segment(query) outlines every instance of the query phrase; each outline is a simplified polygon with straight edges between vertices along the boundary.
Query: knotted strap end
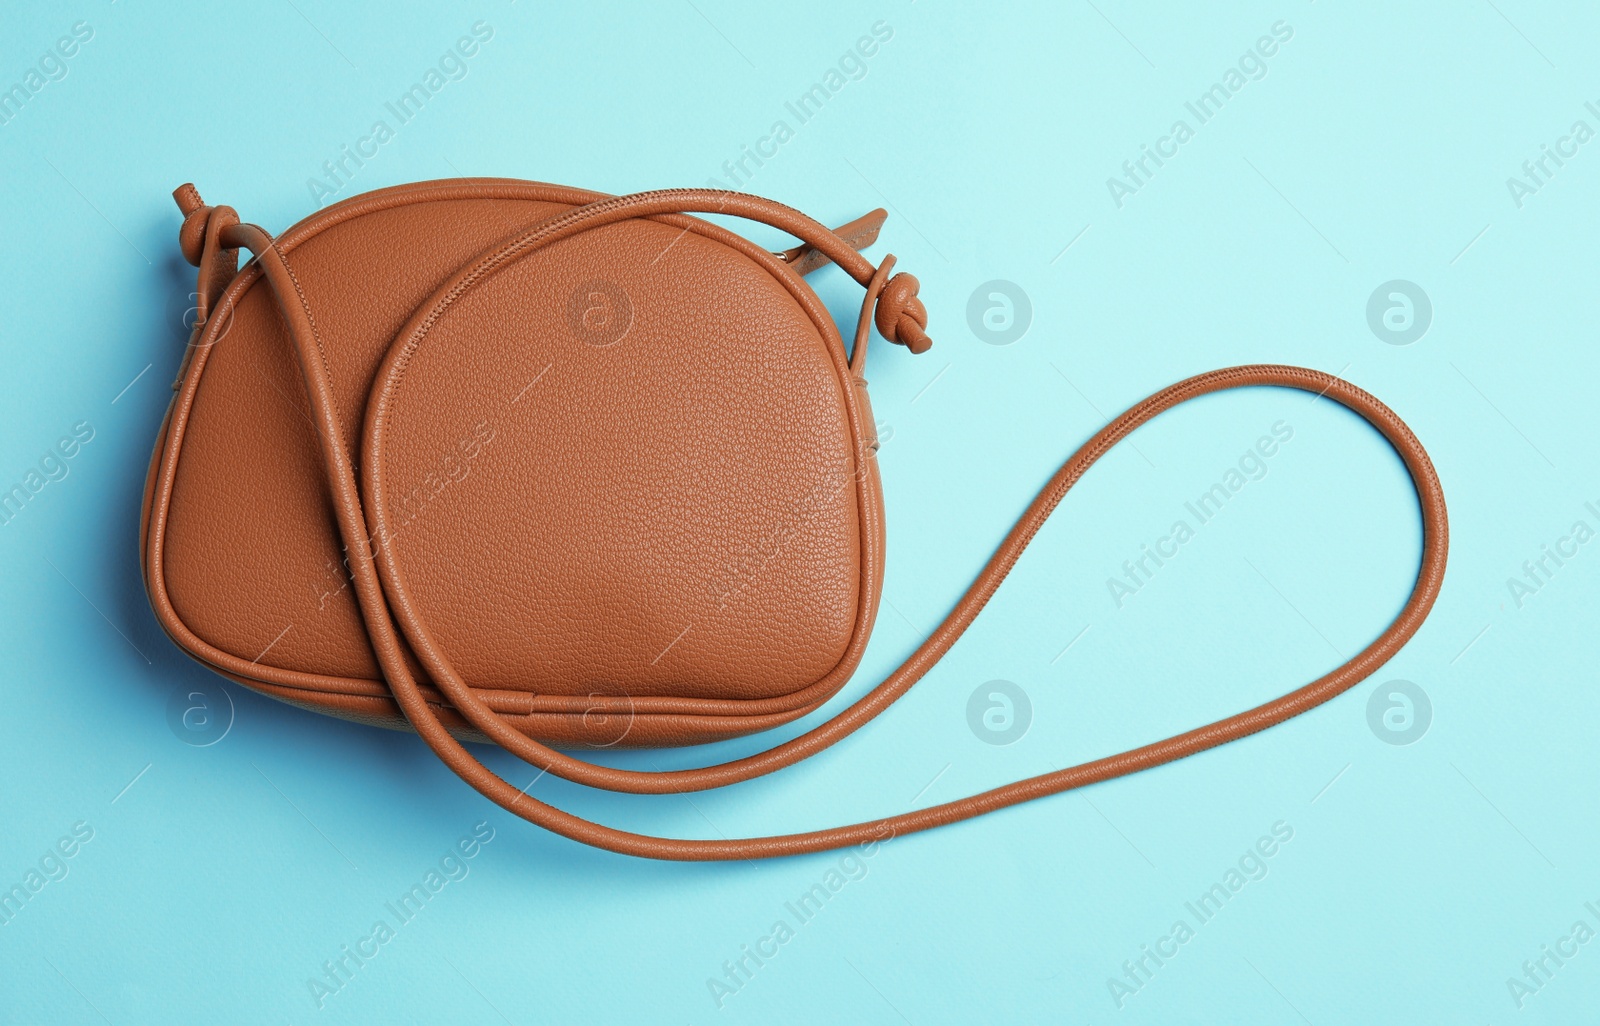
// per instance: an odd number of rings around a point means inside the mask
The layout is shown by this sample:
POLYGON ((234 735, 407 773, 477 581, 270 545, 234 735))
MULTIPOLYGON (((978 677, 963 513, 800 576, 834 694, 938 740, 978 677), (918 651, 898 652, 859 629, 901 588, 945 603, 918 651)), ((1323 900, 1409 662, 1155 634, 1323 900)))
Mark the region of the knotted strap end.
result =
POLYGON ((193 183, 185 183, 173 191, 173 197, 184 218, 179 231, 179 245, 185 259, 199 269, 195 295, 196 331, 203 325, 238 269, 238 248, 224 243, 224 232, 240 223, 237 213, 229 206, 212 207, 206 204, 193 183))
POLYGON ((884 287, 877 301, 874 320, 880 334, 887 340, 908 347, 914 355, 924 353, 932 347, 932 340, 926 333, 927 309, 918 296, 920 284, 916 277, 908 273, 900 273, 891 278, 884 287))

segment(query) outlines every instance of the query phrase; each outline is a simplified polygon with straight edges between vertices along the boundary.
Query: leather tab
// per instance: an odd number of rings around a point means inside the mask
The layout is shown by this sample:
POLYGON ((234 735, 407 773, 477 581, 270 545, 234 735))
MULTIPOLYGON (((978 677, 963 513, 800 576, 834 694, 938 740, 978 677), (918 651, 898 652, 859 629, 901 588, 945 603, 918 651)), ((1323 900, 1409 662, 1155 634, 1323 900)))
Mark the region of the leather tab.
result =
POLYGON ((852 379, 856 389, 856 395, 865 434, 861 440, 862 454, 876 454, 881 447, 868 389, 868 383, 864 378, 853 374, 852 379))
MULTIPOLYGON (((874 244, 887 217, 887 210, 878 208, 832 230, 832 232, 858 252, 874 244)), ((828 257, 808 244, 803 244, 777 254, 797 273, 805 276, 830 262, 828 257)))

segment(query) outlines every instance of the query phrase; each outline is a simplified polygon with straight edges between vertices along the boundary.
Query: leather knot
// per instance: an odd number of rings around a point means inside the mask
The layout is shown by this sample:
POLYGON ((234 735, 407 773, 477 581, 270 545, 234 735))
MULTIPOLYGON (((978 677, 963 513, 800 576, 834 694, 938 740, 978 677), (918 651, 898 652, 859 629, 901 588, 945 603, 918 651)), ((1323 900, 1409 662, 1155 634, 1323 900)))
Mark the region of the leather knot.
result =
POLYGON ((918 296, 920 282, 910 273, 900 273, 891 278, 883 288, 875 308, 874 321, 880 334, 889 341, 906 346, 915 354, 923 353, 931 347, 932 341, 924 331, 927 321, 927 310, 918 296))
POLYGON ((214 207, 206 205, 197 190, 192 184, 186 183, 173 192, 173 196, 184 217, 179 233, 180 248, 186 260, 196 267, 200 266, 206 240, 212 219, 217 218, 219 230, 240 222, 236 213, 231 207, 214 207))

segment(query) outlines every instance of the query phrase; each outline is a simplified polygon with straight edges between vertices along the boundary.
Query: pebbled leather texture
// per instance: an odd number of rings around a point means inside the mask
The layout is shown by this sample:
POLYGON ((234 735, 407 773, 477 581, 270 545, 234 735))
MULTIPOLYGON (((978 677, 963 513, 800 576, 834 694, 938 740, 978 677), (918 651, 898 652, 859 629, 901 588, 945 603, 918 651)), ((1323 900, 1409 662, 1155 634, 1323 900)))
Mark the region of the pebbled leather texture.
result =
POLYGON ((1402 648, 1424 622, 1443 585, 1450 533, 1442 487, 1423 445, 1391 409, 1347 380, 1306 368, 1253 364, 1199 374, 1156 392, 1107 424, 1052 476, 948 615, 898 669, 843 711, 776 747, 721 764, 651 773, 590 763, 556 747, 693 744, 774 726, 821 705, 853 672, 870 632, 882 584, 884 520, 864 368, 870 329, 918 354, 931 346, 917 279, 855 251, 877 236, 882 210, 832 232, 796 211, 754 196, 694 188, 609 197, 529 183, 470 179, 385 190, 332 207, 277 238, 180 187, 181 246, 199 270, 203 312, 152 461, 140 538, 147 587, 160 622, 184 649, 233 679, 304 707, 389 726, 409 725, 468 784, 507 810, 565 837, 627 855, 676 860, 750 859, 816 852, 940 826, 1173 761, 1244 737, 1314 708, 1362 681, 1402 648), (576 783, 632 794, 686 793, 752 779, 819 754, 885 711, 940 661, 978 615, 1067 492, 1118 442, 1163 412, 1201 395, 1255 385, 1299 389, 1344 405, 1379 431, 1405 463, 1420 503, 1423 551, 1411 597, 1373 642, 1329 673, 1249 710, 1139 748, 880 820, 772 837, 694 840, 636 834, 575 817, 506 782, 459 742, 487 739, 534 766, 576 783), (836 263, 867 290, 850 350, 799 271, 836 263), (798 248, 771 254, 688 213, 725 214, 763 221, 801 239, 798 248), (240 247, 256 256, 235 274, 240 247))
MULTIPOLYGON (((797 272, 822 265, 811 245, 774 256, 703 220, 631 219, 560 242, 484 286, 440 323, 398 399, 397 442, 384 451, 398 546, 417 568, 417 599, 446 647, 497 711, 520 717, 529 735, 567 744, 697 744, 776 725, 815 708, 847 680, 865 647, 882 573, 882 507, 876 469, 857 482, 856 393, 836 327, 797 272), (573 297, 595 283, 624 289, 630 322, 621 338, 597 337, 569 315, 573 297), (629 696, 624 711, 605 708, 613 696, 629 696)), ((148 513, 160 548, 146 552, 148 587, 163 627, 187 652, 240 682, 306 707, 404 729, 365 634, 322 476, 304 388, 276 303, 255 267, 246 267, 197 336, 154 465, 148 513)), ((603 195, 531 183, 477 180, 382 189, 317 213, 276 240, 315 323, 346 439, 359 439, 373 376, 406 320, 453 275, 494 244, 603 195)), ((185 222, 184 249, 200 263, 204 235, 238 219, 185 222)), ((880 210, 846 227, 852 244, 871 243, 883 218, 880 210)), ((482 737, 430 692, 461 737, 482 737)), ((188 213, 203 207, 191 185, 178 198, 188 213)), ((237 260, 234 247, 201 264, 214 277, 218 260, 237 260)))
POLYGON ((408 570, 415 609, 476 688, 578 695, 608 684, 629 695, 750 700, 788 696, 824 678, 844 659, 859 620, 862 562, 858 499, 849 456, 856 448, 843 385, 816 325, 770 272, 720 243, 644 219, 606 226, 529 253, 455 300, 404 359, 387 364, 373 391, 389 405, 383 444, 363 457, 379 461, 385 489, 372 497, 391 519, 390 545, 408 570), (625 334, 603 329, 592 343, 567 324, 574 295, 584 316, 627 321, 625 334))

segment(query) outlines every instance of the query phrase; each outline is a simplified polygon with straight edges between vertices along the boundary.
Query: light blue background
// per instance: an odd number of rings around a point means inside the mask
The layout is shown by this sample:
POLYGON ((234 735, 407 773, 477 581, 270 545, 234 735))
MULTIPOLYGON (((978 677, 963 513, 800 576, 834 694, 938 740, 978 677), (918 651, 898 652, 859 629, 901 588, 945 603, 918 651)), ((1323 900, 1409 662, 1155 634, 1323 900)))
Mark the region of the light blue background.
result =
MULTIPOLYGON (((488 0, 447 5, 272 0, 252 5, 83 1, 0 13, 0 84, 10 84, 79 19, 95 36, 1 133, 0 480, 9 487, 76 421, 91 421, 95 439, 1 531, 0 885, 10 887, 78 820, 95 835, 0 933, 0 1020, 23 1023, 1085 1022, 1174 1023, 1578 1022, 1600 1002, 1600 944, 1583 945, 1519 1011, 1507 986, 1600 899, 1595 783, 1598 545, 1585 547, 1519 608, 1505 583, 1600 501, 1594 398, 1599 142, 1588 144, 1518 209, 1505 182, 1600 99, 1593 53, 1600 15, 1527 0, 1416 5, 1250 0, 1218 10, 1123 0, 979 8, 933 0, 770 7, 711 0, 630 7, 488 0), (275 232, 313 211, 310 179, 480 18, 494 38, 337 196, 419 179, 500 174, 621 192, 707 183, 880 18, 894 37, 747 185, 834 223, 881 204, 892 210, 882 245, 921 279, 936 348, 921 358, 880 342, 870 360, 890 523, 886 603, 858 678, 810 724, 878 682, 946 612, 1040 483, 1110 415, 1181 376, 1237 362, 1286 361, 1339 373, 1393 405, 1430 448, 1450 501, 1453 546, 1444 596, 1419 636, 1374 680, 1291 724, 1176 765, 887 845, 719 1011, 706 985, 839 861, 827 855, 760 864, 658 865, 586 849, 516 822, 460 783, 414 738, 314 716, 227 684, 236 717, 221 742, 196 748, 168 729, 168 696, 216 682, 155 625, 138 579, 137 498, 185 335, 179 323, 194 273, 178 256, 171 189, 185 180, 275 232), (1280 19, 1294 38, 1120 210, 1105 184, 1280 19), (496 831, 478 858, 319 1010, 306 986, 480 820, 496 831), (1107 986, 1279 820, 1294 838, 1120 1008, 1107 986), (1411 346, 1387 345, 1367 327, 1367 296, 1394 278, 1418 282, 1435 306, 1431 330, 1411 346), (967 297, 989 279, 1016 281, 1032 299, 1033 323, 1015 345, 986 345, 966 326, 967 297), (1393 679, 1414 681, 1432 700, 1430 729, 1411 746, 1385 744, 1367 724, 1369 696, 1393 679)), ((686 836, 739 836, 817 827, 904 811, 1167 735, 1277 695, 1329 669, 1380 631, 1405 598, 1420 547, 1418 516, 1398 460, 1352 415, 1296 392, 1214 396, 1161 419, 1096 467, 956 650, 890 713, 830 752, 777 778, 681 799, 587 794, 547 776, 532 793, 609 824, 686 836), (1121 610, 1104 583, 1281 418, 1295 439, 1121 610), (967 697, 993 678, 1017 682, 1034 706, 1029 733, 1007 748, 982 743, 966 725, 967 697)), ((607 756, 640 769, 697 764, 766 747, 766 736, 699 751, 607 756)), ((860 290, 833 269, 814 280, 838 316, 852 316, 860 290)), ((532 771, 485 752, 517 781, 532 771)))

